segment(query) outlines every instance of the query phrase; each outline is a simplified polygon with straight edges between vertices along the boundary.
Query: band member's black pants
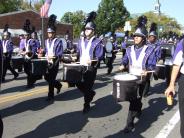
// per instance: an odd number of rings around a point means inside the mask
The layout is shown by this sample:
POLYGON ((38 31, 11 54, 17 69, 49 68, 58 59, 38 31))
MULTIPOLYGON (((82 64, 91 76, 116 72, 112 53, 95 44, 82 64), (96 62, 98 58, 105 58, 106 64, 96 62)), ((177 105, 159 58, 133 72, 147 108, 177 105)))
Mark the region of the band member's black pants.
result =
POLYGON ((84 97, 84 101, 85 103, 83 104, 89 104, 91 102, 92 98, 93 97, 95 93, 92 89, 92 87, 93 87, 97 72, 97 69, 94 67, 88 67, 88 70, 85 66, 85 70, 86 70, 84 74, 83 73, 83 78, 82 82, 81 82, 77 84, 76 85, 79 90, 83 93, 84 97))
POLYGON ((142 104, 141 99, 142 101, 143 92, 145 88, 145 82, 140 84, 139 84, 138 88, 139 86, 138 90, 138 94, 137 98, 133 99, 129 101, 130 103, 129 110, 132 111, 140 112, 142 107, 142 104))
POLYGON ((6 73, 8 69, 11 71, 14 76, 17 76, 18 74, 15 70, 11 65, 10 62, 11 58, 9 57, 4 57, 3 64, 3 79, 5 79, 6 73))
POLYGON ((145 83, 145 87, 143 91, 143 96, 145 96, 146 97, 149 91, 150 87, 150 85, 151 73, 150 73, 146 76, 145 80, 146 79, 145 83))
POLYGON ((106 64, 108 68, 107 72, 109 75, 112 71, 113 67, 113 63, 116 57, 113 53, 112 57, 106 57, 105 61, 106 59, 106 64))
POLYGON ((2 138, 3 131, 4 127, 3 126, 3 122, 0 114, 0 138, 2 138))
POLYGON ((178 96, 179 100, 179 104, 180 118, 180 129, 181 137, 184 138, 184 74, 181 74, 179 80, 178 85, 179 83, 178 96))
POLYGON ((171 74, 172 70, 172 66, 168 65, 166 65, 165 68, 166 82, 166 86, 168 87, 170 83, 171 74))
POLYGON ((27 75, 27 87, 29 87, 33 86, 33 85, 36 81, 35 75, 34 77, 31 71, 32 65, 31 64, 31 60, 25 60, 24 65, 24 70, 27 75))
POLYGON ((135 117, 138 117, 140 115, 142 107, 142 102, 141 102, 143 94, 143 92, 145 88, 145 82, 144 80, 141 84, 141 81, 138 85, 137 98, 136 98, 129 100, 130 103, 128 116, 127 121, 127 127, 129 126, 133 126, 135 117))
POLYGON ((57 88, 61 87, 61 83, 60 82, 56 80, 56 78, 58 71, 59 67, 59 63, 55 65, 55 64, 49 66, 48 71, 49 72, 45 74, 45 80, 48 82, 49 86, 48 93, 48 97, 53 98, 54 98, 54 87, 57 88))

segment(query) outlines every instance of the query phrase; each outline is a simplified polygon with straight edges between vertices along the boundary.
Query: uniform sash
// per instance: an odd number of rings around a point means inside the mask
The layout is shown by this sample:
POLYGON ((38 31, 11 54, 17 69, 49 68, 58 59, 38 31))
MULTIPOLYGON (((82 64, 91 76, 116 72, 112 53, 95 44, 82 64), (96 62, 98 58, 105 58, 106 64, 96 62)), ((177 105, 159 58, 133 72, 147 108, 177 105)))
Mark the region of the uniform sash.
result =
POLYGON ((7 46, 8 40, 4 40, 2 43, 3 47, 3 53, 7 53, 7 46))
POLYGON ((54 48, 55 41, 58 39, 57 38, 53 39, 53 41, 51 42, 51 46, 49 43, 49 39, 47 39, 47 56, 51 56, 51 57, 55 55, 54 48))
POLYGON ((143 60, 145 56, 146 53, 145 52, 148 46, 146 45, 144 45, 142 50, 141 51, 140 55, 139 56, 137 60, 136 57, 135 48, 133 45, 131 48, 131 53, 132 61, 132 65, 129 66, 129 73, 134 75, 141 76, 141 75, 143 71, 142 66, 143 60))
POLYGON ((90 53, 89 53, 92 43, 92 42, 95 37, 94 35, 92 38, 91 37, 88 43, 86 48, 85 49, 85 44, 84 37, 82 37, 81 43, 81 47, 82 53, 81 51, 82 54, 80 58, 80 64, 83 65, 88 66, 88 61, 90 61, 90 53))
POLYGON ((30 49, 30 44, 29 44, 31 40, 30 38, 27 42, 25 40, 25 48, 26 52, 30 52, 29 47, 30 49))

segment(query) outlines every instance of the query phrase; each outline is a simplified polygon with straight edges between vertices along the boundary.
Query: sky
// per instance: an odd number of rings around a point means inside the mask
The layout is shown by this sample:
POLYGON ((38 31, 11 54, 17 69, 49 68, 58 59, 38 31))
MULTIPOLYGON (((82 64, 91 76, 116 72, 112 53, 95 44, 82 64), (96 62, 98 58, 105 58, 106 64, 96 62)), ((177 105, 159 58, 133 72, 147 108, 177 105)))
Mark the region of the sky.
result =
MULTIPOLYGON (((57 19, 59 21, 64 14, 64 13, 69 12, 74 12, 78 10, 82 10, 86 13, 88 13, 94 10, 98 10, 98 6, 101 1, 102 0, 52 0, 52 4, 50 8, 49 15, 52 14, 56 14, 58 18, 57 19)), ((178 23, 182 25, 184 28, 184 15, 182 15, 182 9, 184 9, 184 0, 160 0, 161 6, 160 11, 161 9, 161 14, 164 14, 176 19, 178 23)), ((154 10, 154 6, 156 2, 156 0, 124 0, 124 4, 127 9, 131 14, 149 12, 147 11, 152 11, 154 10)))

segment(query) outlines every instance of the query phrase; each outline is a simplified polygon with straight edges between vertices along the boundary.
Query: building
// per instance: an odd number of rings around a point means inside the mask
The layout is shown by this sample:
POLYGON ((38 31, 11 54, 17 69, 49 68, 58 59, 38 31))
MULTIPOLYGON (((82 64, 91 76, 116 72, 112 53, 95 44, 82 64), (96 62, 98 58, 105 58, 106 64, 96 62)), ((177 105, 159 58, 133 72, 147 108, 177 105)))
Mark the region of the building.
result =
MULTIPOLYGON (((0 32, 1 34, 3 30, 5 25, 8 24, 11 31, 12 31, 13 35, 14 38, 13 38, 15 45, 18 45, 18 35, 20 35, 21 34, 23 30, 23 26, 25 22, 26 19, 29 19, 31 22, 31 26, 33 26, 37 29, 36 30, 40 36, 41 39, 42 30, 41 32, 42 24, 42 20, 40 17, 39 13, 36 12, 32 10, 23 10, 21 11, 12 12, 10 13, 0 14, 0 32)), ((64 24, 57 21, 56 28, 57 26, 57 31, 56 33, 57 35, 62 37, 63 36, 68 32, 72 40, 73 36, 73 25, 69 24, 64 24)), ((48 37, 47 36, 46 29, 47 31, 47 26, 48 18, 44 18, 43 20, 44 26, 44 38, 48 37)))

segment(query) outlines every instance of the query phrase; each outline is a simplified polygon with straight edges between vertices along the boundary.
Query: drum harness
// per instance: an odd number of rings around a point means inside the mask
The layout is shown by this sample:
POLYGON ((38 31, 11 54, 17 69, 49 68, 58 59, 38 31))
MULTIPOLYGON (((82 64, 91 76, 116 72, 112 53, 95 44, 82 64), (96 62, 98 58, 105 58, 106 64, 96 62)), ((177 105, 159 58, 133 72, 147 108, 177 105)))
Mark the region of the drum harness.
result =
POLYGON ((2 44, 3 48, 3 53, 7 53, 7 42, 8 44, 9 40, 4 40, 2 44))
MULTIPOLYGON (((93 66, 92 65, 87 65, 86 67, 85 65, 82 65, 83 66, 83 69, 82 69, 82 74, 85 74, 87 71, 89 71, 92 67, 96 67, 96 65, 93 66)), ((95 56, 95 52, 94 52, 96 48, 96 45, 98 45, 102 40, 101 40, 96 44, 95 47, 93 48, 93 52, 92 53, 93 53, 93 60, 95 56)), ((82 77, 82 80, 81 81, 85 81, 83 80, 83 77, 82 77)), ((84 76, 82 75, 82 76, 84 76)), ((92 42, 92 41, 91 41, 92 42)))

